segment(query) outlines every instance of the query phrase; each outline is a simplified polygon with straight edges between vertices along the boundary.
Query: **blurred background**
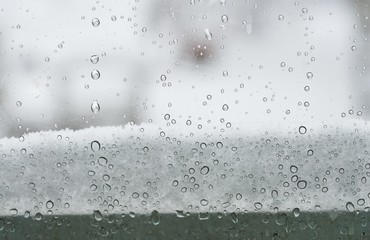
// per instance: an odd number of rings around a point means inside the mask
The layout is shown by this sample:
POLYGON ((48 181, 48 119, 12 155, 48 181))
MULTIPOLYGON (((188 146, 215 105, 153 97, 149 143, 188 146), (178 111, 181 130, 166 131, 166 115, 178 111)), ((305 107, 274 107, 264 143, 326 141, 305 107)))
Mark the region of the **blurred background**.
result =
POLYGON ((128 123, 139 124, 143 122, 185 128, 192 125, 196 130, 206 126, 218 131, 243 125, 286 125, 299 122, 341 121, 347 119, 368 120, 368 106, 370 89, 368 71, 369 61, 367 55, 369 51, 368 32, 369 10, 368 1, 362 0, 351 1, 343 0, 272 1, 190 0, 114 1, 0 0, 0 137, 18 137, 28 132, 64 129, 81 129, 93 126, 120 126, 128 123))

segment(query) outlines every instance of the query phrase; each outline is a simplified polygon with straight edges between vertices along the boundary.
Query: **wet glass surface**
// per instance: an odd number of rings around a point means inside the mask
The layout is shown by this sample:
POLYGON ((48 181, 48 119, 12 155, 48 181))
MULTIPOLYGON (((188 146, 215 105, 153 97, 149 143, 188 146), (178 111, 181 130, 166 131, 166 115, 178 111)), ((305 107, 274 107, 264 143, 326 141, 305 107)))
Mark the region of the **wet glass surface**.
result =
POLYGON ((132 239, 367 239, 370 193, 367 180, 370 176, 368 110, 369 95, 368 54, 370 47, 368 40, 369 1, 326 0, 290 1, 173 0, 87 1, 40 1, 0 0, 0 238, 5 239, 113 239, 125 236, 132 239))

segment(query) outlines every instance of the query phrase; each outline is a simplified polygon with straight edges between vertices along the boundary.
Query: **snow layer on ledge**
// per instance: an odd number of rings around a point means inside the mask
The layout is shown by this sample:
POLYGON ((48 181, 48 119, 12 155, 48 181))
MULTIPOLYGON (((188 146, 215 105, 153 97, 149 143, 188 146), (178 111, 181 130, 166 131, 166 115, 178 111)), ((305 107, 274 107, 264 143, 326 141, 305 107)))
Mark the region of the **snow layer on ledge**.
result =
POLYGON ((177 210, 186 212, 259 211, 290 211, 294 208, 298 208, 302 211, 352 210, 364 210, 370 200, 369 188, 370 168, 368 144, 369 134, 367 122, 350 120, 331 124, 311 124, 304 135, 299 132, 299 125, 288 124, 283 127, 270 126, 270 129, 263 128, 231 128, 224 131, 203 128, 199 130, 196 126, 188 129, 148 124, 90 128, 76 131, 68 130, 33 133, 17 138, 0 138, 0 215, 22 214, 26 211, 45 214, 88 214, 98 210, 103 213, 149 213, 155 209, 160 212, 173 213, 177 210))

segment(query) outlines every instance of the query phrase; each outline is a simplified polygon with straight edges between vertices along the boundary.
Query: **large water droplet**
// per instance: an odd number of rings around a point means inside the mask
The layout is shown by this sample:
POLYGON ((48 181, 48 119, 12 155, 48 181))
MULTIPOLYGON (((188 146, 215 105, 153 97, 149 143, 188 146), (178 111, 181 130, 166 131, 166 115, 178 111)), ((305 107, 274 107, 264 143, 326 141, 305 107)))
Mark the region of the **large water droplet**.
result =
POLYGON ((160 216, 158 211, 154 210, 151 214, 151 218, 153 225, 158 225, 160 222, 160 216))

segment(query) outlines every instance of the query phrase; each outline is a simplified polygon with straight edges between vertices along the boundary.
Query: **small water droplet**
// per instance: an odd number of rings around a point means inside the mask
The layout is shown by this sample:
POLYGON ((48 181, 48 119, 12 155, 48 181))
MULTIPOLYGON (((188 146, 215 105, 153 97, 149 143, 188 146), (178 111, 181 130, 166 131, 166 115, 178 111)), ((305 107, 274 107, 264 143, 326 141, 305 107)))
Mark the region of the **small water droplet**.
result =
POLYGON ((11 215, 15 215, 18 214, 18 210, 15 208, 10 209, 9 211, 11 215))
POLYGON ((92 18, 92 24, 94 27, 98 27, 100 24, 100 20, 98 18, 94 18, 93 20, 92 18))
POLYGON ((54 207, 54 203, 50 200, 46 202, 46 208, 48 209, 52 209, 54 207))
POLYGON ((92 55, 90 58, 91 63, 96 64, 99 62, 99 56, 97 55, 92 55))
POLYGON ((209 167, 207 166, 203 166, 200 171, 202 175, 204 175, 208 174, 209 170, 209 167))
POLYGON ((284 16, 283 15, 279 15, 278 18, 279 21, 283 21, 284 20, 284 16))
POLYGON ((212 36, 213 38, 212 34, 208 28, 206 28, 205 31, 205 36, 207 40, 212 40, 212 36))
POLYGON ((41 221, 43 217, 43 215, 39 212, 38 211, 35 215, 35 219, 38 221, 41 221))
POLYGON ((293 214, 296 218, 297 217, 300 215, 300 209, 298 208, 294 208, 293 210, 293 214))
POLYGON ((209 202, 207 201, 209 200, 203 199, 200 201, 200 204, 203 206, 207 206, 209 202))
POLYGON ((91 78, 94 80, 98 80, 100 77, 100 72, 96 69, 95 69, 91 71, 91 78))
POLYGON ((291 173, 296 173, 298 171, 298 167, 294 165, 291 165, 290 168, 291 173))
POLYGON ((100 111, 100 106, 97 100, 94 100, 91 105, 91 111, 96 114, 97 113, 100 111))
POLYGON ((100 150, 101 146, 101 144, 97 141, 95 140, 91 142, 91 150, 94 152, 96 152, 100 150))
POLYGON ((22 106, 22 102, 21 101, 17 101, 16 104, 17 107, 21 107, 22 106))
POLYGON ((347 202, 346 205, 346 209, 350 212, 354 212, 355 208, 353 203, 351 202, 347 202))
POLYGON ((107 158, 103 157, 99 157, 98 160, 99 165, 103 166, 107 164, 108 162, 107 158))
POLYGON ((94 210, 93 212, 93 216, 96 221, 101 221, 102 219, 102 215, 99 210, 94 210))
POLYGON ((254 203, 255 208, 258 210, 262 209, 263 205, 261 204, 263 203, 258 202, 254 203))
POLYGON ((300 126, 299 129, 299 133, 303 135, 304 134, 307 132, 307 128, 304 126, 300 126))
POLYGON ((229 106, 226 104, 225 103, 222 107, 223 112, 224 111, 228 111, 229 110, 229 106))
POLYGON ((305 189, 307 186, 307 182, 305 180, 302 180, 298 181, 297 185, 299 189, 305 189))
POLYGON ((313 73, 312 72, 308 72, 307 71, 306 76, 308 79, 312 79, 313 77, 313 73))
POLYGON ((223 15, 222 14, 221 19, 223 23, 227 23, 228 21, 228 16, 227 15, 223 15))

